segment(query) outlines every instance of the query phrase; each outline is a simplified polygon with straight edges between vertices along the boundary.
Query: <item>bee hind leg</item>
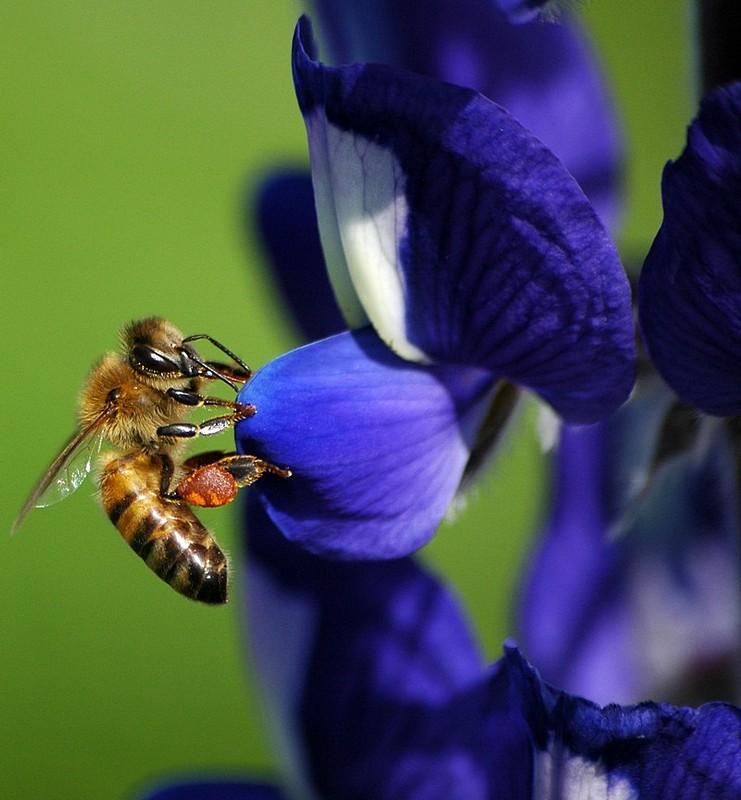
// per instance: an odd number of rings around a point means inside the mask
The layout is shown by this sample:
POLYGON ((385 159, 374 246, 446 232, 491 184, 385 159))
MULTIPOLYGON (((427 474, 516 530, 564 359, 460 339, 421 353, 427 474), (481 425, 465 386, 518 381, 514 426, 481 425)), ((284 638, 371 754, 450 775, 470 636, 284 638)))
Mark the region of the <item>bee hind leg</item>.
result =
POLYGON ((165 498, 171 498, 175 496, 170 491, 170 486, 175 470, 174 464, 171 458, 165 454, 161 454, 160 459, 162 463, 162 470, 160 476, 160 495, 165 498))
POLYGON ((286 478, 291 476, 291 471, 277 466, 255 456, 234 454, 221 457, 217 460, 197 467, 182 479, 174 491, 177 496, 192 505, 202 507, 214 507, 224 505, 232 501, 240 488, 254 484, 264 473, 271 473, 286 478))

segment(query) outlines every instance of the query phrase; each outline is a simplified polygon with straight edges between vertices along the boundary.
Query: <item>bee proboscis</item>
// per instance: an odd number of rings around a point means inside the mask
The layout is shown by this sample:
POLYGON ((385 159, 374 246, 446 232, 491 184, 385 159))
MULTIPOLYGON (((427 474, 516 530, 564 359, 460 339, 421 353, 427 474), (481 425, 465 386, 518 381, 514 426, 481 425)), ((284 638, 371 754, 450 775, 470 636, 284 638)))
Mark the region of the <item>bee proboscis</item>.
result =
POLYGON ((200 435, 214 435, 255 414, 254 406, 199 394, 202 385, 219 379, 235 390, 252 376, 248 366, 217 340, 205 333, 185 337, 175 326, 160 317, 148 317, 123 328, 121 351, 105 355, 93 368, 81 392, 78 411, 78 429, 51 464, 31 494, 12 527, 16 531, 32 508, 46 506, 65 498, 80 486, 91 469, 104 440, 114 449, 102 456, 99 483, 104 510, 126 541, 157 575, 186 597, 211 604, 226 603, 228 594, 228 564, 211 533, 202 525, 190 506, 218 506, 231 502, 240 487, 248 486, 267 473, 289 478, 291 472, 251 455, 212 452, 182 460, 187 440, 200 435), (190 343, 206 338, 236 365, 203 360, 190 343), (186 420, 193 408, 218 407, 227 411, 198 424, 186 420))

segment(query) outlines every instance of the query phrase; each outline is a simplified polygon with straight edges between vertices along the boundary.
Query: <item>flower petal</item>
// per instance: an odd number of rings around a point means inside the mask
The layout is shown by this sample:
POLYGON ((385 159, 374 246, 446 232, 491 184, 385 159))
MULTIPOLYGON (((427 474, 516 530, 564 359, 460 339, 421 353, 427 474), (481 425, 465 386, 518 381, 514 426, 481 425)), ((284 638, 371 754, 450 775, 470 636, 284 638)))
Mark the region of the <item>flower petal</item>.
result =
POLYGON ((605 483, 608 460, 602 458, 607 438, 603 424, 579 428, 563 427, 558 450, 554 492, 549 516, 524 578, 519 611, 519 638, 528 655, 552 684, 599 702, 634 701, 637 697, 637 677, 633 670, 626 587, 621 578, 623 548, 607 538, 608 521, 605 499, 605 483))
MULTIPOLYGON (((527 25, 513 25, 492 0, 458 0, 453 12, 449 0, 377 0, 371 3, 349 3, 344 0, 316 0, 312 5, 333 64, 365 62, 383 63, 476 90, 503 107, 557 155, 578 182, 610 230, 617 226, 621 142, 616 112, 588 40, 577 19, 564 12, 556 24, 547 25, 538 19, 527 25)), ((523 2, 502 2, 498 5, 517 16, 523 2)))
POLYGON ((445 587, 409 558, 380 563, 345 563, 310 555, 283 539, 253 495, 248 502, 248 618, 257 671, 281 740, 293 743, 293 758, 303 765, 299 771, 287 769, 319 796, 382 800, 433 797, 464 797, 468 800, 487 800, 493 781, 524 791, 530 778, 531 744, 520 714, 520 728, 510 723, 508 702, 488 700, 481 655, 456 599, 445 587), (524 770, 514 769, 516 755, 524 764, 524 770))
POLYGON ((741 203, 741 82, 714 92, 703 100, 698 116, 689 129, 686 149, 679 159, 666 165, 661 183, 665 218, 644 264, 639 285, 639 311, 641 327, 651 358, 668 383, 684 401, 712 415, 733 416, 741 413, 741 203))
POLYGON ((562 428, 549 519, 528 568, 520 603, 520 639, 527 653, 550 683, 598 702, 634 702, 648 697, 694 704, 711 699, 736 698, 741 618, 741 574, 736 553, 739 531, 734 469, 729 443, 717 421, 706 417, 695 447, 663 460, 648 485, 645 478, 663 416, 673 396, 657 378, 647 385, 641 380, 632 400, 606 421, 592 427, 562 428))
POLYGON ((301 19, 294 40, 294 75, 300 104, 308 129, 319 224, 332 280, 344 311, 354 290, 360 300, 348 319, 352 327, 367 316, 386 343, 406 359, 478 366, 536 391, 572 422, 587 422, 600 417, 624 401, 632 385, 634 352, 629 290, 615 248, 580 189, 553 155, 499 107, 474 92, 383 66, 365 65, 332 69, 312 60, 308 19, 301 19))
POLYGON ((256 405, 257 414, 237 425, 236 435, 239 452, 252 453, 293 471, 291 478, 264 477, 252 490, 260 494, 272 519, 290 540, 298 541, 314 552, 346 558, 394 558, 416 550, 432 537, 459 484, 473 440, 494 385, 494 377, 479 370, 457 367, 424 367, 393 356, 372 330, 368 328, 332 337, 288 353, 262 368, 239 394, 239 401, 256 405))
MULTIPOLYGON (((553 689, 545 684, 513 647, 507 647, 503 667, 538 744, 537 779, 533 796, 536 800, 570 800, 579 796, 608 800, 676 800, 683 798, 733 800, 741 795, 741 710, 725 703, 711 703, 696 709, 649 703, 626 707, 612 705, 602 708, 590 702, 553 689)), ((492 691, 502 692, 497 685, 492 691)))
POLYGON ((336 304, 326 272, 326 268, 319 238, 311 179, 308 172, 297 170, 283 170, 269 175, 259 187, 255 211, 257 229, 273 268, 272 272, 284 299, 307 340, 314 340, 342 331, 346 326, 336 304))

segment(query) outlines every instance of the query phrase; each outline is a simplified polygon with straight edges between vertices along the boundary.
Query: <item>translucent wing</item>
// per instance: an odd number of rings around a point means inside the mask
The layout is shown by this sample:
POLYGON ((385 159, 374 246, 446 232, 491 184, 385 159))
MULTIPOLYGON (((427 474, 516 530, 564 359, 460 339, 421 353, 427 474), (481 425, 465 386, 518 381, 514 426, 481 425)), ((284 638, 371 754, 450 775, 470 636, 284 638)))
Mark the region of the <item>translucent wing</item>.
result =
POLYGON ((11 532, 16 532, 32 508, 49 506, 65 498, 79 487, 90 472, 94 461, 101 448, 104 436, 103 425, 115 413, 115 406, 109 405, 84 429, 75 433, 52 463, 31 494, 14 523, 11 532))
POLYGON ((104 435, 100 432, 89 437, 77 446, 64 465, 58 467, 53 477, 46 483, 34 505, 38 508, 50 506, 60 501, 76 490, 80 486, 91 471, 93 463, 100 451, 104 435))

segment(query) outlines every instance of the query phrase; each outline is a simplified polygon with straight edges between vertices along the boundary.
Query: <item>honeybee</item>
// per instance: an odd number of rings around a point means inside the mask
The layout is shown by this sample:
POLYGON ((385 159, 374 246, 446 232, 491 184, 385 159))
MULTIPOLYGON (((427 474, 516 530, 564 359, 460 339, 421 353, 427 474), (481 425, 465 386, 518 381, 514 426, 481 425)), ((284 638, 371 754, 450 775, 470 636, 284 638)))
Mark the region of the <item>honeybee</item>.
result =
POLYGON ((217 434, 256 413, 252 405, 199 394, 202 384, 220 380, 235 390, 253 374, 241 360, 214 338, 204 333, 185 337, 175 326, 162 318, 150 317, 129 324, 121 331, 121 351, 106 354, 93 368, 79 397, 78 428, 37 484, 13 525, 14 533, 33 507, 44 507, 61 500, 78 488, 88 474, 105 440, 114 450, 101 456, 99 486, 103 508, 124 539, 158 576, 186 597, 217 605, 227 602, 228 567, 226 556, 189 506, 221 506, 231 501, 240 487, 251 485, 267 472, 286 478, 291 472, 250 455, 227 454, 215 451, 182 460, 188 439, 217 434), (236 366, 203 360, 190 343, 204 338, 230 358, 236 366), (229 411, 198 424, 186 420, 192 409, 215 406, 229 411))

